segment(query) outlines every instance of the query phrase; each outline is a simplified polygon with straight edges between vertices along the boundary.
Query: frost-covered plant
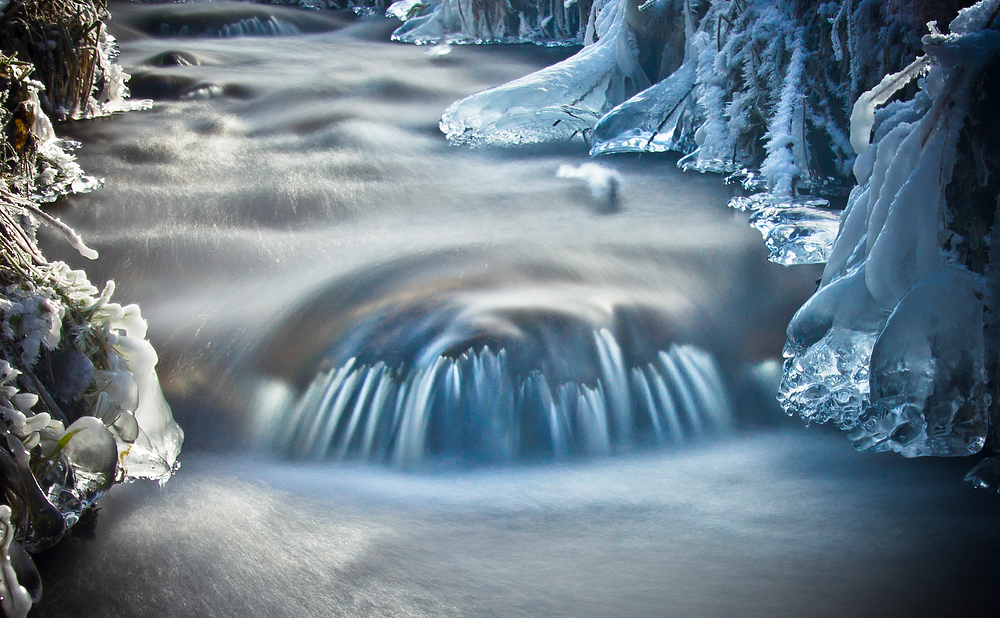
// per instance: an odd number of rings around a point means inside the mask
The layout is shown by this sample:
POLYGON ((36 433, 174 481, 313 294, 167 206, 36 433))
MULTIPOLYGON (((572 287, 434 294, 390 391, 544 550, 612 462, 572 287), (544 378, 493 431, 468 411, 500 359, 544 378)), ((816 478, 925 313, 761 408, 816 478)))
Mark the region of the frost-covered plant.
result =
MULTIPOLYGON (((7 439, 0 442, 0 477, 6 490, 0 497, 0 530, 4 547, 15 546, 20 570, 34 569, 22 548, 33 553, 55 544, 92 504, 115 483, 144 477, 165 482, 174 471, 183 436, 163 398, 155 373, 156 355, 145 336, 146 325, 137 306, 112 303, 113 282, 99 292, 83 273, 60 262, 48 263, 34 244, 33 226, 25 227, 27 219, 37 217, 69 233, 71 242, 92 258, 97 256, 73 232, 28 201, 0 191, 0 251, 4 256, 0 270, 0 432, 7 439)), ((0 552, 0 587, 6 615, 23 615, 31 605, 19 591, 15 570, 2 568, 12 554, 0 552)))
POLYGON ((108 34, 104 22, 111 17, 106 9, 106 0, 20 0, 6 5, 2 10, 3 21, 0 25, 0 51, 32 65, 31 78, 36 82, 40 105, 47 115, 57 120, 91 118, 144 106, 146 102, 130 102, 125 82, 129 77, 113 61, 118 52, 114 37, 108 34))
POLYGON ((710 12, 693 42, 698 65, 695 95, 706 119, 696 135, 697 148, 681 162, 682 167, 706 171, 732 172, 744 168, 759 166, 764 177, 778 191, 790 193, 795 180, 805 175, 803 129, 800 118, 803 105, 803 72, 805 56, 802 27, 792 17, 789 2, 780 3, 730 4, 727 9, 710 12))
POLYGON ((69 227, 40 209, 37 203, 96 188, 100 181, 86 175, 66 149, 75 145, 57 138, 44 107, 61 117, 89 117, 137 107, 124 101, 126 75, 111 63, 117 49, 98 18, 103 15, 103 2, 85 0, 25 1, 1 5, 0 44, 9 55, 0 54, 0 124, 3 128, 0 198, 0 430, 0 479, 5 490, 0 495, 0 607, 6 616, 23 616, 41 593, 29 554, 50 547, 115 483, 142 477, 163 482, 172 475, 183 436, 162 396, 155 373, 156 355, 145 336, 145 325, 137 306, 112 303, 113 282, 99 292, 82 272, 46 260, 34 241, 39 221, 59 229, 85 257, 97 257, 69 227))
POLYGON ((25 1, 4 5, 0 33, 0 119, 4 129, 4 175, 9 190, 45 202, 52 201, 63 195, 91 191, 102 181, 84 173, 70 152, 78 143, 57 139, 50 119, 87 118, 149 106, 147 101, 130 101, 125 83, 128 77, 113 61, 118 52, 114 37, 108 34, 101 20, 108 16, 103 2, 96 0, 63 0, 49 2, 25 1))
POLYGON ((4 127, 2 143, 3 152, 2 171, 7 189, 19 194, 32 196, 39 201, 52 201, 64 194, 86 192, 100 185, 100 180, 85 174, 67 149, 75 144, 57 139, 50 120, 41 108, 39 96, 42 85, 30 77, 33 71, 32 65, 0 54, 0 123, 4 127))

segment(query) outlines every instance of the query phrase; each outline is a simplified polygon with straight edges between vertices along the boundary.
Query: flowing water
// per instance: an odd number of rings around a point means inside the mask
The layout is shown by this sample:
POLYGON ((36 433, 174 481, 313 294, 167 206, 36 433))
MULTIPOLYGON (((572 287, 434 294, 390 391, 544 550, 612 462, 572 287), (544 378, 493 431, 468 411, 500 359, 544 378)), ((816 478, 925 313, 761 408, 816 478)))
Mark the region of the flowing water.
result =
MULTIPOLYGON (((546 66, 574 50, 512 47, 423 48, 388 43, 392 21, 216 2, 169 5, 112 4, 113 23, 136 98, 155 98, 153 109, 61 128, 85 144, 78 154, 84 169, 107 180, 104 189, 66 201, 61 212, 102 255, 86 266, 93 281, 114 278, 120 300, 140 303, 159 353, 163 388, 188 436, 179 473, 163 488, 140 483, 116 488, 64 544, 37 558, 46 589, 39 616, 493 616, 988 615, 997 573, 990 557, 1000 548, 996 500, 959 482, 970 463, 855 453, 842 436, 803 428, 777 411, 773 397, 785 323, 813 289, 818 270, 770 265, 758 234, 725 205, 731 194, 716 177, 680 173, 666 155, 602 159, 619 174, 611 198, 556 170, 589 161, 585 143, 507 150, 451 148, 436 127, 442 110, 456 99, 546 66)), ((82 267, 82 259, 46 236, 47 253, 82 267)))

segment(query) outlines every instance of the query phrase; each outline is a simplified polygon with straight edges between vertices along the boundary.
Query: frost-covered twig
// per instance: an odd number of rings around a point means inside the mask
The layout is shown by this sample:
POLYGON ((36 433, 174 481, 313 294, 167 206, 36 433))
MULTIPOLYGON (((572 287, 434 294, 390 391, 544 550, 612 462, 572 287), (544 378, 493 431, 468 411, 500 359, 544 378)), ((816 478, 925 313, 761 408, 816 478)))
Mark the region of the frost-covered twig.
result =
POLYGON ((93 260, 99 257, 98 252, 88 247, 82 238, 74 229, 57 218, 47 213, 29 200, 17 196, 0 188, 0 199, 16 205, 24 209, 42 221, 61 232, 75 249, 84 257, 93 260))

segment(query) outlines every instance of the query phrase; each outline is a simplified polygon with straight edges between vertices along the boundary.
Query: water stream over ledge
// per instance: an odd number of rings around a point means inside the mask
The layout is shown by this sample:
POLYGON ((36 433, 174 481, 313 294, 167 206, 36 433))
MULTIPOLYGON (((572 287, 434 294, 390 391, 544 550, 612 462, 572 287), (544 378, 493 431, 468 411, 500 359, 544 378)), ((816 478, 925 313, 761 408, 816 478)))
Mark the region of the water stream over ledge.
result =
POLYGON ((115 278, 121 298, 141 303, 160 357, 163 388, 188 436, 179 475, 162 489, 130 485, 104 498, 94 529, 39 557, 47 588, 36 615, 399 616, 885 615, 984 614, 997 572, 987 559, 999 544, 996 502, 959 484, 966 462, 908 461, 866 454, 779 415, 771 393, 787 320, 813 289, 818 270, 770 265, 757 233, 725 205, 731 194, 715 177, 680 174, 665 155, 607 159, 622 177, 616 213, 609 213, 580 180, 555 176, 560 166, 589 160, 585 144, 501 151, 451 149, 436 128, 440 113, 453 100, 565 57, 566 49, 454 47, 446 56, 387 42, 393 22, 295 12, 299 34, 239 38, 167 37, 156 19, 189 33, 229 23, 290 23, 289 11, 213 1, 213 7, 112 5, 113 22, 138 94, 157 98, 153 110, 63 128, 85 144, 78 157, 87 171, 106 179, 105 189, 73 199, 62 213, 103 256, 87 267, 93 281, 115 278))

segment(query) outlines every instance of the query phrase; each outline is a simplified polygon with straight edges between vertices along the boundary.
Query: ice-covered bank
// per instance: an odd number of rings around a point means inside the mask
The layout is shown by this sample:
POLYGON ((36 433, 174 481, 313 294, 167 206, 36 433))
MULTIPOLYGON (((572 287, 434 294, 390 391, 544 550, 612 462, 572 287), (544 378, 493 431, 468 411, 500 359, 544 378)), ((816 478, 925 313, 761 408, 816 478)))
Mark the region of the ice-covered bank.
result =
POLYGON ((105 115, 137 106, 126 101, 125 75, 112 61, 117 48, 101 22, 107 17, 103 2, 0 2, 0 118, 3 123, 0 195, 0 430, 0 482, 5 490, 0 498, 0 608, 5 616, 24 616, 41 595, 42 584, 28 554, 47 549, 59 541, 113 484, 140 478, 166 481, 174 470, 183 435, 161 393, 155 370, 157 355, 145 337, 146 325, 137 306, 112 303, 113 281, 99 291, 81 270, 73 270, 65 262, 46 260, 35 239, 40 223, 56 229, 86 258, 98 257, 71 228, 39 207, 64 195, 92 191, 101 181, 86 175, 67 150, 78 145, 57 139, 50 118, 73 119, 105 115))
POLYGON ((996 394, 996 346, 993 323, 995 238, 992 234, 998 190, 995 161, 983 148, 995 136, 996 72, 1000 62, 1000 23, 995 23, 1000 2, 982 2, 961 12, 943 35, 934 24, 924 39, 924 54, 900 72, 885 77, 877 87, 861 96, 852 113, 852 143, 859 156, 853 169, 859 184, 853 189, 818 292, 798 313, 790 325, 785 375, 780 394, 784 406, 808 420, 831 421, 850 431, 856 447, 898 451, 906 456, 972 454, 981 451, 990 436, 992 402, 996 394), (919 76, 919 91, 876 112, 876 108, 919 76))

